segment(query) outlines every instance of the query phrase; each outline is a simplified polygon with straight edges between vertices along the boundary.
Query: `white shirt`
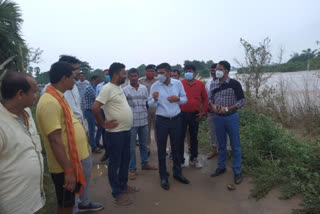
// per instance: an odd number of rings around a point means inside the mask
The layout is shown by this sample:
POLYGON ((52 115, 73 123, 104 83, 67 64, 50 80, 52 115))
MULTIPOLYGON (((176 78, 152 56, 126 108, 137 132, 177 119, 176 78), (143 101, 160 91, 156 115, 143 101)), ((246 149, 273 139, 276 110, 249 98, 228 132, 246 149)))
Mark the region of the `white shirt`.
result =
POLYGON ((45 202, 43 187, 43 174, 44 170, 43 165, 43 158, 41 153, 42 149, 40 139, 33 119, 29 108, 25 109, 29 117, 29 130, 17 116, 11 113, 0 103, 0 187, 0 213, 5 214, 27 214, 34 213, 44 206, 45 202))

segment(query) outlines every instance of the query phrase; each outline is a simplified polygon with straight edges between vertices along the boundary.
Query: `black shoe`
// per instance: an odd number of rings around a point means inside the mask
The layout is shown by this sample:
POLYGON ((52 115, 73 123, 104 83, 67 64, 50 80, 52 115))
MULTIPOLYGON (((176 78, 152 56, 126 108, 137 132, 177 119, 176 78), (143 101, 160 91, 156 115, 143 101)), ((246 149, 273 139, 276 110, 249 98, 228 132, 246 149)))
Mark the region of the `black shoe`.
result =
POLYGON ((161 182, 161 187, 165 190, 169 190, 170 186, 169 187, 169 183, 167 179, 162 179, 161 182))
POLYGON ((78 205, 79 211, 80 212, 90 212, 102 210, 104 208, 102 204, 100 203, 95 202, 91 202, 86 206, 81 206, 80 204, 78 205))
POLYGON ((175 179, 180 182, 184 184, 189 184, 189 180, 182 175, 178 175, 180 176, 173 176, 174 178, 175 179))
POLYGON ((109 160, 108 159, 108 155, 105 153, 100 160, 102 162, 109 160))
POLYGON ((240 184, 242 181, 243 180, 242 177, 241 173, 237 174, 235 174, 234 177, 234 183, 236 184, 240 184))
POLYGON ((220 169, 222 168, 217 168, 215 172, 212 174, 211 173, 211 177, 215 177, 220 175, 221 174, 225 173, 226 169, 227 168, 220 169))
POLYGON ((97 147, 101 149, 104 149, 104 146, 100 144, 99 143, 97 147))

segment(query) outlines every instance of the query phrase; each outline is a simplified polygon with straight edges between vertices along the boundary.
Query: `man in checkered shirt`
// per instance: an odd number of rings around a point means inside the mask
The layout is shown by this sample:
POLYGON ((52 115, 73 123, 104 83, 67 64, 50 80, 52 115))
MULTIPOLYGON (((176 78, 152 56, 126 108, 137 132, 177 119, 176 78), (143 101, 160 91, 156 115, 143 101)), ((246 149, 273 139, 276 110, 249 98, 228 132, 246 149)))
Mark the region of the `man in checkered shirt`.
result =
POLYGON ((128 102, 128 103, 132 110, 133 114, 133 123, 132 127, 130 131, 130 152, 129 175, 129 179, 134 180, 136 179, 136 169, 137 171, 136 162, 136 139, 137 133, 139 138, 139 146, 141 161, 141 166, 142 170, 157 170, 157 168, 153 166, 148 163, 148 149, 147 145, 148 133, 148 112, 147 107, 148 93, 148 89, 143 85, 138 82, 139 77, 137 69, 133 68, 129 70, 128 75, 130 82, 123 90, 128 102))
POLYGON ((209 96, 210 102, 210 110, 214 112, 214 124, 219 145, 218 150, 219 154, 218 163, 218 167, 215 172, 211 176, 213 177, 218 176, 226 171, 227 152, 226 143, 228 134, 232 150, 232 167, 234 174, 234 182, 239 185, 242 181, 241 168, 241 149, 240 144, 239 121, 237 110, 244 106, 245 100, 243 90, 241 84, 237 80, 229 78, 230 64, 226 61, 220 61, 217 66, 216 73, 217 80, 213 81, 210 87, 210 92, 209 96))
POLYGON ((83 96, 84 106, 84 114, 86 119, 88 123, 89 137, 89 142, 93 153, 99 153, 101 152, 98 146, 99 141, 96 141, 95 136, 95 125, 96 123, 93 114, 91 110, 93 104, 96 98, 96 85, 98 84, 99 78, 98 76, 92 76, 90 81, 90 85, 87 85, 84 92, 84 98, 83 96))

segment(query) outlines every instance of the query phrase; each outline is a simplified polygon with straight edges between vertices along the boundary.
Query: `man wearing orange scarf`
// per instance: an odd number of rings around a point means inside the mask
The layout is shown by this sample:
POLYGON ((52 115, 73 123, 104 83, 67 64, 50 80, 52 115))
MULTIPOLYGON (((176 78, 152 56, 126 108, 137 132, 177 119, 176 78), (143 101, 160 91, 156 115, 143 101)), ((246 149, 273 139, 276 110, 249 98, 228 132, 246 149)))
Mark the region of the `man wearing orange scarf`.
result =
POLYGON ((49 74, 51 84, 47 87, 46 92, 40 99, 37 108, 36 116, 40 131, 43 138, 48 160, 48 167, 52 177, 56 192, 58 204, 58 213, 72 213, 75 202, 75 193, 81 194, 82 190, 86 183, 81 161, 89 157, 88 143, 85 131, 81 123, 74 115, 68 104, 64 97, 64 92, 73 88, 75 81, 73 74, 74 69, 71 64, 63 62, 57 62, 52 65, 49 74))

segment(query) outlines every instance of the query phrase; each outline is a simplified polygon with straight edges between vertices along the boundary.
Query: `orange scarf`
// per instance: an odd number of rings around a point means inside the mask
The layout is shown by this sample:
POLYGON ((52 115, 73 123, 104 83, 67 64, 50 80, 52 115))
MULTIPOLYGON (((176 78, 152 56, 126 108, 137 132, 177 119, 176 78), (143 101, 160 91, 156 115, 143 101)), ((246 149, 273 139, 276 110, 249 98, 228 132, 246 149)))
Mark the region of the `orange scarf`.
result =
POLYGON ((81 194, 83 189, 83 186, 86 184, 84 175, 81 162, 80 161, 76 145, 75 133, 74 128, 72 121, 72 118, 69 106, 66 102, 59 94, 55 88, 54 88, 51 84, 47 86, 46 91, 48 93, 58 100, 62 107, 64 112, 66 127, 66 131, 68 143, 69 151, 69 155, 71 162, 73 168, 75 172, 76 178, 77 183, 80 183, 81 185, 80 191, 77 193, 81 194))

